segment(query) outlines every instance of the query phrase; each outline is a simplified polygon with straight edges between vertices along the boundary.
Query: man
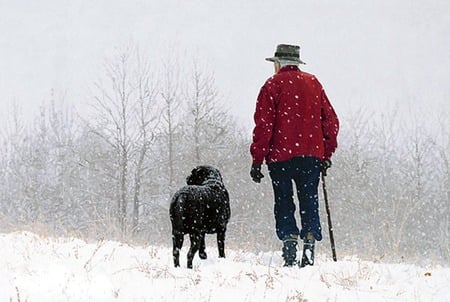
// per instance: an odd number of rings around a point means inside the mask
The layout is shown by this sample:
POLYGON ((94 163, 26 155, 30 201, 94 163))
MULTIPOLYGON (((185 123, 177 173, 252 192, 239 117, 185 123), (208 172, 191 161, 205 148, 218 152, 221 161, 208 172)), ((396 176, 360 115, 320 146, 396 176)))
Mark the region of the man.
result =
POLYGON ((337 147, 337 136, 339 128, 339 122, 336 114, 328 99, 322 86, 314 75, 301 71, 297 65, 305 64, 300 58, 300 46, 281 44, 277 46, 275 56, 265 59, 274 63, 275 74, 265 82, 259 93, 254 116, 255 126, 253 133, 253 142, 250 147, 253 162, 250 174, 254 182, 259 183, 264 176, 261 172, 261 166, 264 160, 267 164, 273 187, 275 200, 274 210, 276 225, 276 232, 279 239, 283 241, 283 256, 286 266, 297 264, 296 257, 298 236, 303 240, 303 255, 300 267, 314 264, 314 242, 322 240, 318 200, 318 188, 320 172, 324 173, 331 165, 331 157, 337 147), (294 191, 292 181, 295 182, 300 209, 301 231, 297 226, 295 215, 294 191))

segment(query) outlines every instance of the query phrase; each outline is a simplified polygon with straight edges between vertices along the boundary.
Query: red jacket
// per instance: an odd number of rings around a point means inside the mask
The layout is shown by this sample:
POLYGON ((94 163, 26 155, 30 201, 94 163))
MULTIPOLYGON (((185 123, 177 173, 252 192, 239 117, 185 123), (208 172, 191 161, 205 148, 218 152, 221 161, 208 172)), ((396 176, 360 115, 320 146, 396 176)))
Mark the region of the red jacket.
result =
POLYGON ((254 163, 262 163, 265 158, 266 163, 285 161, 298 156, 312 156, 321 159, 330 159, 337 146, 337 136, 339 128, 339 120, 322 86, 314 75, 302 71, 296 66, 285 66, 276 74, 267 80, 261 89, 258 97, 254 116, 255 126, 253 133, 253 142, 250 148, 254 163))

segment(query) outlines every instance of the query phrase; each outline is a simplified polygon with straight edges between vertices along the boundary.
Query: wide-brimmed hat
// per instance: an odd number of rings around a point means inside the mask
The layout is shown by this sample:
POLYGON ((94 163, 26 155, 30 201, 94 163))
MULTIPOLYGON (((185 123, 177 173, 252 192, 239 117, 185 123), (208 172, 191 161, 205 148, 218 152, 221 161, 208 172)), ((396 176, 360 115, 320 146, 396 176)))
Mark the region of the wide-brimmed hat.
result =
POLYGON ((275 62, 278 61, 290 61, 294 62, 298 64, 307 64, 301 60, 300 57, 300 46, 296 45, 283 44, 279 44, 276 49, 275 53, 273 57, 266 58, 267 61, 275 62))

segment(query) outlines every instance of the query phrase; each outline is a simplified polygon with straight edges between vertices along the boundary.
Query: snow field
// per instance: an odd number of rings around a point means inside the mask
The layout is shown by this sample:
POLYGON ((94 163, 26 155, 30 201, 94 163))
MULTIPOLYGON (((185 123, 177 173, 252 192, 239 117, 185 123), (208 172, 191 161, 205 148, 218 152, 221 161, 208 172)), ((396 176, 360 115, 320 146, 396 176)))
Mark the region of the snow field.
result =
POLYGON ((193 301, 378 301, 450 301, 450 268, 437 266, 426 268, 410 264, 391 264, 370 262, 351 257, 335 262, 318 254, 315 266, 302 269, 282 267, 281 252, 255 254, 227 249, 227 259, 219 259, 214 246, 207 246, 208 259, 202 262, 196 254, 193 271, 186 269, 186 256, 189 241, 185 242, 180 259, 182 267, 175 269, 172 262, 171 248, 154 246, 142 247, 130 246, 119 242, 105 241, 90 243, 74 238, 45 238, 26 231, 0 235, 0 301, 193 301))

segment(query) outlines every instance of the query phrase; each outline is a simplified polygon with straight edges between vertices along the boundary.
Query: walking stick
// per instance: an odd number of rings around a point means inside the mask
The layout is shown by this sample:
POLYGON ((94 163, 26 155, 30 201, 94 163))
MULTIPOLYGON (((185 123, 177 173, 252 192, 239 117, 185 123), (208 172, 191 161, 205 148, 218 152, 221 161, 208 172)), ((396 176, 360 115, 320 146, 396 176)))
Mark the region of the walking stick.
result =
POLYGON ((333 230, 331 219, 330 209, 329 206, 327 193, 325 179, 326 174, 326 170, 323 170, 321 176, 322 180, 322 184, 324 197, 326 210, 328 223, 329 234, 331 245, 333 259, 336 263, 337 259, 335 245, 334 239, 333 230))

